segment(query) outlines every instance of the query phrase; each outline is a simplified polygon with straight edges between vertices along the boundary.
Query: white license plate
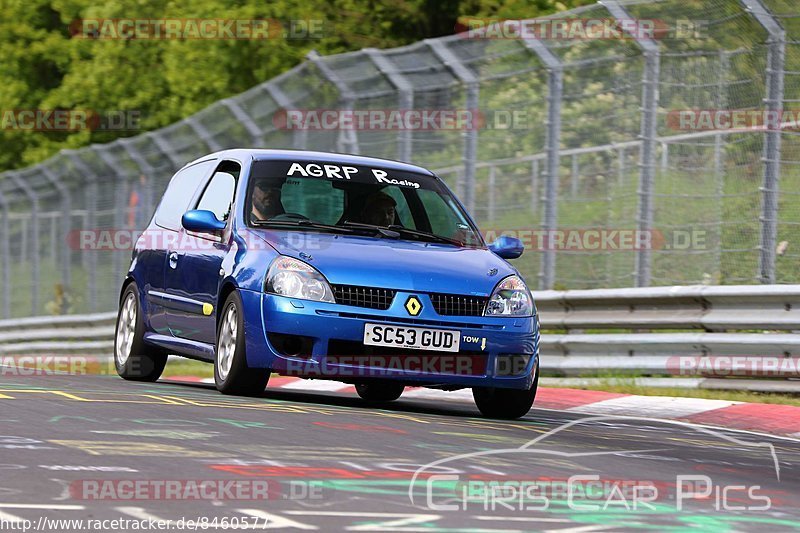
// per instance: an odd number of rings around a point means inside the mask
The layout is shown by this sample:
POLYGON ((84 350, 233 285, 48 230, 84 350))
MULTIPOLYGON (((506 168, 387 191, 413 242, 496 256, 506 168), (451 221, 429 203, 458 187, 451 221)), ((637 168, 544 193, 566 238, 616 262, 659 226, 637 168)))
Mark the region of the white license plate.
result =
POLYGON ((367 323, 365 327, 363 344, 368 345, 452 352, 458 352, 460 343, 460 331, 446 330, 367 323))

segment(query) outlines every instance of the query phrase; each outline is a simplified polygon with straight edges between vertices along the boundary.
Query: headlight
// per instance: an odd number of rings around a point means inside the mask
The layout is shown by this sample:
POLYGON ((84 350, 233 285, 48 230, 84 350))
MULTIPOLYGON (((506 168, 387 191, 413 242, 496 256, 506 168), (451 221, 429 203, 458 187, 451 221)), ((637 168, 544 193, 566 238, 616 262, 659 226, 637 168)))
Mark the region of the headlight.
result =
POLYGON ((485 316, 531 316, 534 311, 534 306, 532 297, 527 287, 520 277, 513 275, 504 279, 497 285, 492 294, 486 307, 485 316))
POLYGON ((265 287, 266 292, 293 298, 335 303, 331 288, 321 273, 306 263, 287 256, 281 256, 274 260, 267 273, 265 287))

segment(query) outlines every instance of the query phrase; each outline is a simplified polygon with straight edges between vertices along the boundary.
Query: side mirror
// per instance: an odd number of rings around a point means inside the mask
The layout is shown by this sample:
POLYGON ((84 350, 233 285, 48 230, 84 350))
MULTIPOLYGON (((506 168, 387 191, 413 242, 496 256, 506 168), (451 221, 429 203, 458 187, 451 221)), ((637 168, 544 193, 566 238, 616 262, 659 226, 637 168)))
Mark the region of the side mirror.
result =
POLYGON ((191 210, 182 215, 182 225, 186 230, 204 233, 214 233, 222 230, 226 227, 226 223, 217 219, 215 215, 212 211, 204 210, 191 210))
POLYGON ((493 242, 488 245, 488 249, 503 259, 515 259, 521 256, 524 250, 524 244, 517 238, 504 235, 501 235, 493 242))

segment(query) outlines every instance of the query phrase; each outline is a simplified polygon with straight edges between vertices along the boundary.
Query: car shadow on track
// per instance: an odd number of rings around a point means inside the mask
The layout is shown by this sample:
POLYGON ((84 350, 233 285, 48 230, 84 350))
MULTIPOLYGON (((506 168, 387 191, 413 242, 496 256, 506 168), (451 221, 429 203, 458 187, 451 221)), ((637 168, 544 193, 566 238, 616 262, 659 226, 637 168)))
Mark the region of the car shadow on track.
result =
MULTIPOLYGON (((481 417, 477 409, 473 404, 450 401, 437 402, 434 398, 407 398, 385 403, 369 402, 347 393, 341 393, 318 391, 309 392, 267 388, 261 395, 249 398, 273 400, 340 407, 370 409, 381 409, 395 412, 456 417, 474 418, 481 417)), ((172 380, 166 379, 159 380, 159 384, 168 385, 207 391, 213 394, 219 394, 213 384, 172 380)), ((242 398, 233 396, 226 396, 226 398, 242 398)))

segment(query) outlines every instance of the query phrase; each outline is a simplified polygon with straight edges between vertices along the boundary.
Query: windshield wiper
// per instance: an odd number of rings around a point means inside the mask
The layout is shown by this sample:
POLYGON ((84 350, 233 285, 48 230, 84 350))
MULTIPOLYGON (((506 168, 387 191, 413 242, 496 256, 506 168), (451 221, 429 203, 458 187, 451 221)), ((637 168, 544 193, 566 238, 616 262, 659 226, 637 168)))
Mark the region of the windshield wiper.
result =
POLYGON ((260 227, 274 227, 278 228, 285 227, 299 227, 346 233, 354 233, 354 229, 348 228, 342 226, 326 224, 305 219, 303 220, 257 220, 250 222, 254 225, 260 227))
POLYGON ((421 237, 432 239, 442 243, 451 244, 461 247, 464 245, 461 241, 429 232, 404 227, 397 225, 390 225, 389 228, 398 232, 421 237))
POLYGON ((349 227, 358 227, 373 228, 377 230, 391 231, 393 233, 410 235, 427 239, 437 242, 454 245, 461 247, 464 245, 461 241, 438 235, 433 233, 407 228, 403 226, 397 225, 381 226, 363 223, 345 221, 342 225, 349 227))
POLYGON ((347 221, 343 221, 340 227, 352 228, 356 229, 371 230, 385 237, 395 239, 400 238, 400 233, 384 226, 375 225, 371 224, 347 221))

